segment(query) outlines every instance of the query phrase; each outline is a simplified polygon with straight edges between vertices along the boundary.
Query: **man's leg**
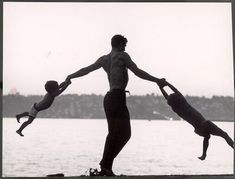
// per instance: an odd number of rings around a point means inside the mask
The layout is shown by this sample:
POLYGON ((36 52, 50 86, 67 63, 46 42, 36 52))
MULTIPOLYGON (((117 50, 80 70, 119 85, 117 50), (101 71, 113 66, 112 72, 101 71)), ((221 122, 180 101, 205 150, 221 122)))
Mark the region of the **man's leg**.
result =
POLYGON ((125 145, 129 139, 131 134, 130 121, 129 113, 127 107, 120 100, 122 96, 115 96, 115 95, 110 98, 115 100, 110 102, 109 97, 111 96, 106 96, 104 100, 104 106, 107 119, 108 123, 108 136, 107 134, 104 150, 103 157, 100 163, 101 167, 101 172, 103 171, 112 175, 112 167, 114 158, 116 157, 125 145))
POLYGON ((116 126, 114 132, 115 132, 113 136, 114 136, 114 140, 117 141, 114 143, 113 152, 113 156, 114 158, 119 154, 122 149, 126 144, 129 140, 131 136, 131 129, 129 113, 127 108, 126 107, 122 110, 122 114, 120 119, 116 119, 119 121, 116 124, 116 126))
POLYGON ((110 126, 109 134, 107 136, 104 150, 103 157, 100 163, 101 167, 101 169, 105 170, 107 169, 112 171, 113 162, 115 157, 117 156, 128 141, 129 140, 131 135, 130 120, 128 119, 113 119, 112 123, 110 126))

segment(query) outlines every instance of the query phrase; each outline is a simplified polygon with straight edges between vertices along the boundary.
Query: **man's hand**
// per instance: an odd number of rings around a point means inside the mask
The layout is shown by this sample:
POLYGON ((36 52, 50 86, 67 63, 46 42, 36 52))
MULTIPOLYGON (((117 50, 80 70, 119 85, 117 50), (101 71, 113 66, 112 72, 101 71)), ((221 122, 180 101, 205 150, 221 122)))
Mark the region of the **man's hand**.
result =
POLYGON ((72 84, 71 83, 71 78, 69 74, 65 80, 65 82, 72 84))
POLYGON ((65 82, 69 85, 71 84, 71 80, 66 78, 65 82))
POLYGON ((162 78, 160 79, 156 82, 160 88, 162 88, 167 85, 167 83, 165 79, 166 78, 162 78))

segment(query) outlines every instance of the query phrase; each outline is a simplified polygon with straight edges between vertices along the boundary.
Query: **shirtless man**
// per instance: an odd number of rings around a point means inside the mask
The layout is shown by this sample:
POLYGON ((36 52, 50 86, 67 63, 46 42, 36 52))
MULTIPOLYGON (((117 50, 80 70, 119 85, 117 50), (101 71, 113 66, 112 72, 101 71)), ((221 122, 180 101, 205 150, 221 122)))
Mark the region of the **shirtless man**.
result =
POLYGON ((112 170, 113 160, 119 153, 130 138, 131 134, 130 118, 128 110, 126 104, 126 98, 125 89, 127 85, 128 81, 128 68, 137 76, 143 79, 151 81, 156 83, 160 86, 165 85, 165 79, 159 79, 138 68, 136 64, 132 61, 128 53, 124 52, 127 41, 127 39, 121 35, 115 35, 111 40, 112 49, 110 53, 101 57, 94 63, 86 67, 81 69, 74 73, 69 75, 66 80, 69 80, 86 75, 89 73, 102 67, 107 74, 108 79, 109 83, 110 89, 107 93, 104 98, 104 108, 107 119, 108 125, 108 134, 106 140, 102 159, 100 163, 101 168, 100 172, 93 173, 93 175, 106 176, 115 176, 112 170))

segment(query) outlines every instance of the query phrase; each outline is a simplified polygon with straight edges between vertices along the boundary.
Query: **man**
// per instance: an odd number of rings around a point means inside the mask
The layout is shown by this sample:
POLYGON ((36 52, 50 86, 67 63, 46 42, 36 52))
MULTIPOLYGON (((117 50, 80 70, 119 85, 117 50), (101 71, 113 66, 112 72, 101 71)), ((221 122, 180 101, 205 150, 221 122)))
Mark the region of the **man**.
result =
POLYGON ((160 86, 165 85, 165 79, 159 79, 138 68, 136 64, 132 61, 128 53, 124 52, 127 40, 124 36, 120 35, 115 35, 111 40, 112 49, 110 53, 101 57, 94 63, 86 67, 81 69, 74 73, 69 75, 66 80, 69 80, 86 75, 89 73, 102 67, 107 74, 108 79, 109 83, 110 89, 105 96, 104 101, 104 108, 107 119, 108 125, 108 134, 106 140, 102 159, 100 163, 101 171, 94 173, 94 175, 105 176, 115 176, 112 170, 113 161, 114 159, 122 149, 129 139, 131 135, 130 118, 128 110, 126 104, 126 98, 125 89, 127 85, 128 81, 128 69, 132 71, 135 75, 143 79, 150 81, 155 82, 160 86))

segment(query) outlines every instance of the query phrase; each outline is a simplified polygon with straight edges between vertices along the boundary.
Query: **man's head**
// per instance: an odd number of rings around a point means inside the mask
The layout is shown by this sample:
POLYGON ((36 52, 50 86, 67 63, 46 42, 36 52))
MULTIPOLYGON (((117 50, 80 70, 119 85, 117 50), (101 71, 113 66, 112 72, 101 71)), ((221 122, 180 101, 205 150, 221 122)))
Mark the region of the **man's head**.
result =
POLYGON ((45 88, 48 93, 51 93, 57 90, 58 90, 59 86, 57 82, 52 80, 48 81, 47 81, 45 85, 45 88))
POLYGON ((112 47, 117 49, 121 51, 124 51, 125 49, 126 43, 127 45, 127 40, 124 36, 120 35, 114 35, 111 40, 111 45, 112 47))

